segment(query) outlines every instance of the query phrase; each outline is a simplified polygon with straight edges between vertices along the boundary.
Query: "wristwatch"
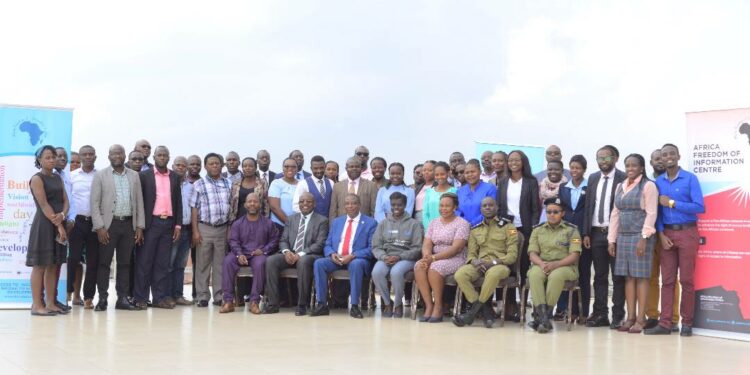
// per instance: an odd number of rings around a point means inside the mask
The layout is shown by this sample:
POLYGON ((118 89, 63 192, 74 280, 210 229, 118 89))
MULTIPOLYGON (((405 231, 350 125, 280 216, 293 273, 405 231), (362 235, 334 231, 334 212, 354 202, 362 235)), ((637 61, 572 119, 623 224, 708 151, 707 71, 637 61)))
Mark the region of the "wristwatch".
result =
POLYGON ((644 234, 642 234, 642 238, 645 239, 649 239, 647 238, 651 237, 644 234))
POLYGON ((670 208, 674 208, 675 206, 675 200, 671 199, 668 202, 668 204, 670 208))

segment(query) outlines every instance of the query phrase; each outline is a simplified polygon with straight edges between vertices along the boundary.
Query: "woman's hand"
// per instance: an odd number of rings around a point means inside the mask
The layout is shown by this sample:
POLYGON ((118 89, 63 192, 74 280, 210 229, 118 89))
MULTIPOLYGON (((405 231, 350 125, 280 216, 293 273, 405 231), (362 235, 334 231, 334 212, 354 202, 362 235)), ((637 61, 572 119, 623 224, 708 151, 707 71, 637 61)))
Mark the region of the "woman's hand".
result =
POLYGON ((616 255, 616 244, 614 243, 609 243, 608 246, 608 253, 611 255, 609 256, 615 257, 616 255))
POLYGON ((636 248, 636 255, 639 256, 643 256, 645 255, 646 247, 646 242, 647 240, 643 238, 641 238, 638 242, 636 248))

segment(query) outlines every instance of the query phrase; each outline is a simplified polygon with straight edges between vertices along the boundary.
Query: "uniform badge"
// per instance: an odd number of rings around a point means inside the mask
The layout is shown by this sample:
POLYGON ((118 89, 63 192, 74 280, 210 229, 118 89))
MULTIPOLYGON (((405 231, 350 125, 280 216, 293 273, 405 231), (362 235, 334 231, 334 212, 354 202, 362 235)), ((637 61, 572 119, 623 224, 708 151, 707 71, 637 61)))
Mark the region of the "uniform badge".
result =
POLYGON ((507 232, 511 235, 517 235, 518 232, 517 229, 511 229, 507 232))
POLYGON ((575 238, 571 239, 571 242, 574 244, 580 244, 581 242, 582 241, 578 238, 575 238))

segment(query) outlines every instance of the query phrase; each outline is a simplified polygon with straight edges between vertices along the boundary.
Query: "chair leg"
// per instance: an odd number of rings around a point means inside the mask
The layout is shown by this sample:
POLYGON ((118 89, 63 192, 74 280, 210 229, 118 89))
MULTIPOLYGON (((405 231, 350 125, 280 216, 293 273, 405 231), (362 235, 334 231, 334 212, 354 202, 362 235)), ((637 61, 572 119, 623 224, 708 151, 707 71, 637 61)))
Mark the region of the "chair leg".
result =
POLYGON ((504 325, 506 315, 506 311, 505 307, 507 304, 507 286, 502 287, 502 300, 503 308, 501 309, 500 316, 500 327, 503 327, 504 325))
POLYGON ((412 297, 410 309, 411 311, 411 316, 412 320, 416 320, 417 308, 417 307, 419 300, 419 294, 417 288, 416 281, 412 283, 412 289, 411 291, 412 297))
POLYGON ((575 288, 571 288, 568 292, 568 297, 567 314, 566 319, 567 331, 571 331, 572 327, 572 319, 573 321, 571 314, 572 314, 572 310, 573 292, 575 288))
POLYGON ((461 312, 462 296, 463 296, 460 289, 457 285, 456 288, 456 293, 454 299, 453 317, 454 316, 458 316, 461 312))
POLYGON ((314 310, 316 306, 316 293, 315 286, 312 286, 311 293, 310 306, 311 310, 314 310))
MULTIPOLYGON (((582 309, 582 293, 580 288, 579 287, 577 291, 578 297, 578 305, 579 315, 579 319, 581 319, 582 309)), ((584 320, 587 317, 583 317, 584 320)))
POLYGON ((368 299, 367 303, 369 312, 373 314, 374 314, 374 300, 373 281, 371 277, 368 284, 368 299))
POLYGON ((239 295, 239 282, 240 278, 239 277, 235 277, 235 284, 234 297, 235 295, 234 305, 237 307, 243 305, 240 305, 240 301, 244 301, 243 302, 245 301, 241 299, 239 295))
POLYGON ((521 303, 520 310, 520 321, 522 329, 524 326, 526 315, 526 285, 522 286, 524 287, 519 287, 520 289, 520 297, 521 301, 519 302, 521 303))

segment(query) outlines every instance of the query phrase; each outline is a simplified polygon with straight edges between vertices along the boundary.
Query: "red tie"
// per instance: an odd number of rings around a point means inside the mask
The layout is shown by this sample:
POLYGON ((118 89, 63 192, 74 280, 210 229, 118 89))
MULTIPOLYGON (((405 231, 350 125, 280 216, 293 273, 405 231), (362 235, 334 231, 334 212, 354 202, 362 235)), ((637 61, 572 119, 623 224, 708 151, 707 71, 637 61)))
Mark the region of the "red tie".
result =
POLYGON ((353 219, 349 219, 347 225, 345 232, 344 241, 343 245, 342 246, 342 256, 346 256, 349 255, 350 249, 350 244, 352 233, 352 225, 353 219))

